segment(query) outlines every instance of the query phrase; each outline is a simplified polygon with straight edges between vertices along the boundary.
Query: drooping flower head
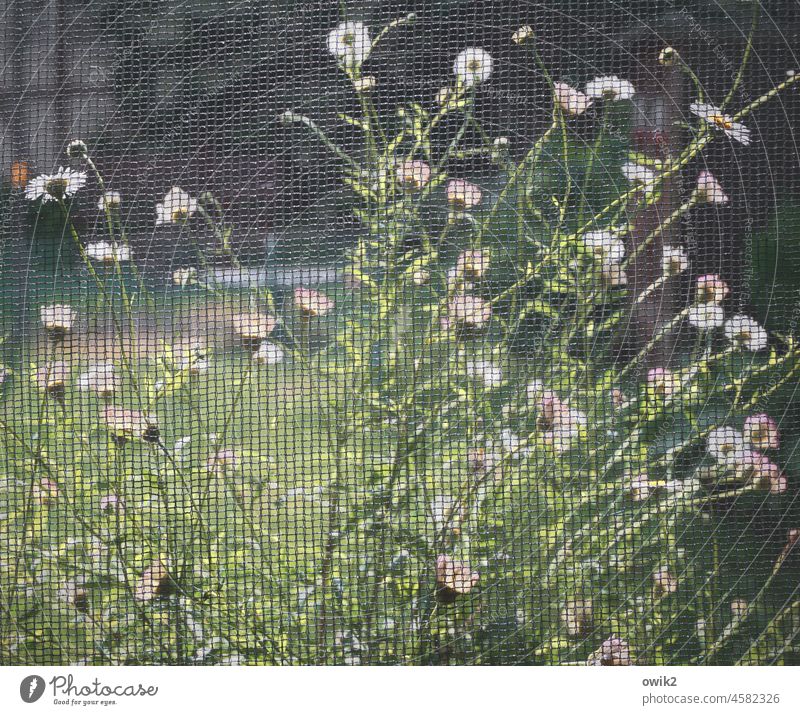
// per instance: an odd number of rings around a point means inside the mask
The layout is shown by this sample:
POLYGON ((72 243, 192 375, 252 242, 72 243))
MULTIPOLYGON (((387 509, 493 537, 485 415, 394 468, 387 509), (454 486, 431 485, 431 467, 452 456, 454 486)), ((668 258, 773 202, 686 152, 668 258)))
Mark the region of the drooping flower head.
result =
POLYGON ((562 82, 556 82, 554 85, 555 101, 564 112, 572 116, 582 115, 593 103, 593 100, 583 93, 567 84, 562 82))
POLYGON ((303 317, 321 317, 331 312, 335 306, 335 301, 320 291, 308 288, 299 287, 294 290, 294 304, 303 317))
POLYGON ((89 367, 89 369, 78 377, 77 384, 78 389, 82 391, 94 392, 103 399, 110 399, 119 388, 120 382, 115 371, 113 363, 101 363, 89 367))
POLYGON ((457 260, 456 267, 458 275, 463 277, 467 280, 477 281, 483 278, 489 266, 489 256, 488 252, 478 249, 470 249, 462 252, 457 260))
POLYGON ((178 269, 173 272, 173 284, 177 286, 184 287, 191 285, 196 284, 198 279, 198 272, 196 268, 192 267, 178 269))
POLYGON ((670 46, 663 49, 659 54, 658 60, 660 65, 667 67, 673 67, 680 60, 680 56, 677 50, 670 46))
POLYGON ((34 371, 33 378, 38 387, 48 396, 63 404, 66 393, 66 385, 69 379, 70 373, 69 366, 63 361, 53 361, 38 368, 34 371))
POLYGON ((632 83, 613 75, 598 77, 587 83, 585 91, 586 95, 595 99, 601 99, 613 101, 627 100, 632 98, 635 93, 632 83))
POLYGON ((167 193, 164 198, 162 203, 156 204, 156 225, 184 223, 196 213, 198 209, 198 202, 185 191, 179 187, 173 187, 167 193))
POLYGON ((340 24, 328 34, 327 43, 328 51, 347 67, 352 68, 358 67, 366 60, 371 50, 371 42, 369 30, 362 22, 348 21, 340 24))
POLYGON ((766 331, 757 321, 750 317, 743 315, 736 315, 725 321, 725 334, 729 341, 737 348, 755 352, 762 350, 767 346, 768 340, 768 335, 766 331))
POLYGON ((746 417, 743 428, 743 433, 744 437, 755 449, 762 450, 777 449, 780 445, 780 435, 777 423, 768 415, 763 413, 746 417))
POLYGON ((721 303, 728 295, 730 291, 727 283, 716 274, 708 274, 697 277, 696 286, 696 303, 721 303))
POLYGON ((479 574, 471 569, 467 562, 456 560, 447 555, 441 554, 436 559, 436 574, 437 598, 443 603, 453 603, 457 597, 467 594, 476 586, 479 580, 479 574))
POLYGON ((54 304, 40 307, 40 320, 44 329, 50 338, 55 340, 60 339, 72 331, 77 315, 76 311, 70 306, 65 304, 54 304))
POLYGON ((690 111, 695 115, 699 117, 715 128, 724 132, 730 138, 746 146, 751 143, 750 131, 744 124, 737 122, 730 116, 726 114, 719 108, 714 105, 707 103, 694 103, 690 105, 690 111))
POLYGON ((482 196, 482 190, 475 184, 462 179, 453 179, 447 182, 445 192, 448 203, 454 208, 460 210, 468 210, 473 208, 481 202, 482 196))
POLYGON ((455 60, 453 70, 459 82, 467 87, 471 87, 488 80, 491 75, 493 63, 492 57, 484 50, 480 48, 467 48, 460 53, 455 60))
POLYGON ((697 182, 697 196, 703 201, 711 204, 724 205, 729 203, 729 198, 720 184, 710 171, 704 170, 699 174, 697 182))
POLYGON ((492 311, 490 303, 482 298, 468 294, 460 294, 452 297, 448 305, 448 315, 450 320, 458 329, 469 332, 481 330, 487 326, 491 318, 492 311))
POLYGON ((662 566, 655 571, 652 576, 653 584, 653 594, 655 598, 660 598, 675 593, 678 589, 678 583, 677 579, 666 566, 662 566))
POLYGON ((234 315, 232 321, 233 332, 242 343, 247 350, 253 351, 257 349, 261 342, 267 338, 273 331, 277 323, 276 319, 272 315, 260 312, 248 312, 234 315))
POLYGON ((33 201, 40 199, 44 202, 60 201, 72 198, 79 190, 85 186, 87 177, 86 173, 66 168, 60 167, 56 173, 39 175, 30 181, 26 186, 25 195, 27 199, 33 201))
POLYGON ((417 191, 425 187, 430 181, 432 172, 430 166, 427 162, 420 160, 408 160, 401 163, 397 168, 396 173, 398 184, 403 188, 409 191, 417 191))
POLYGON ((114 440, 119 444, 132 440, 141 440, 145 442, 158 442, 161 433, 155 418, 142 412, 108 405, 102 412, 102 420, 114 440))

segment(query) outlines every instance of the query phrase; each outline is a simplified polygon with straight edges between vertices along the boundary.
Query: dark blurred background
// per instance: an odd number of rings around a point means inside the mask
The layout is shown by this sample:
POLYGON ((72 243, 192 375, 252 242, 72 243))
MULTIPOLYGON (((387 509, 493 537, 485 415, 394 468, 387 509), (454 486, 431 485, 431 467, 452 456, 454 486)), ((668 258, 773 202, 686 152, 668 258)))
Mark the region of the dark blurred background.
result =
MULTIPOLYGON (((356 110, 354 94, 325 47, 326 34, 345 16, 365 21, 374 30, 412 10, 419 21, 392 33, 366 68, 377 77, 376 100, 381 114, 390 119, 399 104, 416 100, 430 110, 438 89, 452 80, 452 58, 466 46, 483 46, 495 57, 495 73, 478 97, 478 113, 491 135, 510 137, 514 154, 521 156, 550 117, 546 86, 528 51, 509 42, 511 33, 523 23, 535 28, 541 53, 555 76, 580 86, 595 75, 613 73, 632 79, 638 91, 630 143, 651 154, 685 139, 674 123, 684 119, 690 88, 681 73, 658 66, 658 51, 673 45, 695 69, 712 100, 726 95, 740 62, 751 18, 751 3, 738 0, 687 2, 656 0, 621 2, 574 0, 541 3, 512 0, 363 1, 115 0, 79 2, 64 0, 4 0, 0 14, 0 160, 4 261, 36 259, 46 249, 47 215, 11 209, 24 177, 63 165, 66 141, 84 137, 110 185, 123 193, 135 252, 147 270, 162 272, 181 259, 181 242, 166 229, 154 229, 154 204, 175 183, 195 194, 210 189, 220 198, 235 229, 234 244, 247 264, 332 261, 358 231, 334 160, 300 129, 283 127, 277 116, 288 107, 308 114, 345 147, 357 138, 336 113, 356 110)), ((751 117, 755 145, 745 151, 717 141, 706 160, 734 198, 729 211, 700 215, 686 225, 703 264, 757 290, 742 300, 763 301, 763 280, 742 269, 744 252, 753 257, 756 269, 786 282, 800 265, 800 251, 795 249, 798 230, 797 91, 792 91, 751 117)), ((764 2, 752 60, 732 108, 738 108, 800 66, 797 55, 800 22, 797 1, 764 2)), ((94 197, 76 209, 83 232, 100 231, 94 197)), ((459 169, 490 183, 496 168, 476 161, 459 169)))

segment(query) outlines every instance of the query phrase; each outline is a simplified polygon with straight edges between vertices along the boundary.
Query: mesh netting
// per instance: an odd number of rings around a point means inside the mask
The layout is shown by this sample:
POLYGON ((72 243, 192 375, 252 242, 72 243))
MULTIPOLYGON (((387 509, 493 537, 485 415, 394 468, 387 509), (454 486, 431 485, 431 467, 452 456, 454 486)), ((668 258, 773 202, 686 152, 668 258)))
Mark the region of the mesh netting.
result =
POLYGON ((638 0, 483 1, 121 0, 89 2, 5 0, 0 43, 0 270, 0 664, 797 664, 800 656, 798 414, 800 258, 798 189, 797 2, 638 0))

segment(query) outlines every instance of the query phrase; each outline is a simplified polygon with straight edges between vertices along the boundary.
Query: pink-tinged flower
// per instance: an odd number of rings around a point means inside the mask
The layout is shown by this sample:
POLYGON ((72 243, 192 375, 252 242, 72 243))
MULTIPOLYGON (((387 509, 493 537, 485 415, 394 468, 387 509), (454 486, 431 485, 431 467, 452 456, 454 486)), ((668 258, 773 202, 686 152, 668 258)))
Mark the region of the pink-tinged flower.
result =
POLYGON ((624 640, 615 636, 604 641, 601 645, 588 659, 587 664, 591 666, 631 666, 633 663, 629 644, 624 640))
POLYGON ((35 504, 39 506, 47 506, 57 499, 59 495, 59 489, 57 483, 48 477, 44 477, 32 486, 32 497, 35 504))
POLYGON ((743 432, 744 437, 755 449, 762 450, 777 449, 780 445, 780 437, 777 423, 768 414, 762 413, 747 417, 744 423, 743 432))
POLYGON ((622 409, 628 403, 628 399, 624 393, 618 388, 613 388, 610 393, 612 407, 616 410, 622 409))
POLYGON ((582 114, 592 105, 593 100, 583 93, 562 82, 555 82, 554 87, 555 101, 564 112, 570 115, 575 116, 582 114))
POLYGON ((746 450, 746 446, 742 434, 734 428, 730 427, 718 427, 710 431, 706 439, 707 449, 708 453, 720 463, 730 466, 740 463, 746 450))
POLYGON ((453 207, 459 210, 468 210, 473 208, 481 202, 482 198, 482 190, 476 185, 468 181, 461 179, 453 179, 447 182, 445 192, 448 203, 453 207))
POLYGON ((479 574, 471 569, 467 562, 455 560, 448 555, 440 554, 436 561, 436 574, 437 596, 438 600, 443 603, 453 603, 458 596, 468 594, 477 584, 479 580, 479 574))
POLYGON ((560 454, 569 450, 573 445, 574 440, 580 436, 582 429, 584 429, 588 423, 586 414, 579 410, 573 408, 563 407, 557 413, 551 432, 545 434, 545 440, 550 442, 556 452, 560 454))
POLYGON ((529 390, 529 400, 532 393, 535 393, 535 405, 538 411, 537 420, 537 427, 544 431, 549 431, 553 430, 557 422, 561 419, 561 415, 567 408, 555 392, 542 387, 535 391, 529 390))
POLYGON ((262 341, 266 339, 273 331, 276 326, 277 322, 275 317, 266 313, 256 312, 249 312, 238 314, 233 316, 232 321, 233 332, 241 342, 244 348, 252 352, 256 350, 262 341))
POLYGON ((672 371, 666 368, 659 367, 650 369, 647 374, 647 385, 650 392, 657 398, 664 399, 671 397, 679 391, 681 387, 680 377, 672 371))
POLYGON ((593 603, 591 599, 571 599, 566 601, 561 614, 561 620, 564 626, 568 636, 574 638, 587 635, 592 630, 594 617, 593 603))
POLYGON ((716 274, 708 274, 697 277, 696 303, 720 303, 728 296, 730 291, 727 283, 716 274))
POLYGON ((690 105, 690 111, 695 115, 706 121, 710 125, 724 132, 729 138, 733 139, 746 146, 751 143, 750 131, 744 124, 737 122, 730 116, 724 113, 720 108, 708 103, 694 103, 690 105))
POLYGON ((737 473, 740 478, 762 490, 768 491, 772 494, 783 494, 787 489, 787 481, 785 476, 777 465, 765 455, 753 450, 746 450, 740 455, 736 469, 737 473))
POLYGON ((729 198, 716 178, 708 171, 702 171, 698 177, 696 190, 698 198, 706 203, 722 205, 729 203, 729 198))
POLYGON ((492 474, 496 477, 500 477, 499 467, 502 461, 500 455, 494 452, 487 452, 484 447, 471 447, 467 453, 467 462, 470 473, 478 477, 483 477, 492 474))
POLYGON ((659 598, 676 592, 678 588, 678 581, 671 573, 667 567, 662 566, 653 573, 653 593, 655 598, 659 598))
POLYGON ((487 252, 476 249, 463 251, 459 257, 456 264, 457 274, 469 280, 478 280, 484 277, 489 265, 489 256, 487 252))
POLYGON ((700 303, 689 308, 687 314, 687 321, 694 327, 700 330, 712 330, 721 327, 724 322, 724 311, 722 307, 714 303, 700 303))
POLYGON ((396 173, 398 184, 405 189, 411 191, 417 191, 425 187, 430 181, 432 172, 429 164, 421 160, 410 160, 402 162, 397 168, 396 173))
POLYGON ((452 297, 448 305, 448 311, 449 321, 459 329, 471 332, 481 330, 487 326, 491 318, 491 303, 477 296, 466 294, 460 294, 452 297))
POLYGON ((135 439, 139 439, 146 442, 159 442, 160 432, 155 418, 138 411, 112 406, 106 406, 102 413, 102 420, 114 440, 119 444, 135 439))
POLYGON ((299 287, 294 290, 294 304, 301 314, 306 317, 318 317, 326 315, 333 310, 336 303, 322 292, 309 288, 299 287))
POLYGON ((725 326, 725 334, 727 339, 737 348, 755 352, 759 351, 767 347, 768 339, 768 335, 765 329, 752 318, 744 315, 735 315, 726 321, 725 326))

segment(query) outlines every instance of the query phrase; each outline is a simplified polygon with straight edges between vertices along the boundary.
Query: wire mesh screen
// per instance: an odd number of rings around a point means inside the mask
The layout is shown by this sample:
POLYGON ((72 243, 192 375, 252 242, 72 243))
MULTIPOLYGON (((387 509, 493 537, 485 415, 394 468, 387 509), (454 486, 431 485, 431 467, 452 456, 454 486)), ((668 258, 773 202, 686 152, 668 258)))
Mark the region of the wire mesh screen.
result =
POLYGON ((798 470, 798 291, 800 287, 796 69, 799 31, 797 2, 564 0, 559 2, 452 0, 335 2, 207 0, 4 1, 0 47, 1 270, 0 461, 0 664, 718 664, 794 664, 800 653, 798 470))

